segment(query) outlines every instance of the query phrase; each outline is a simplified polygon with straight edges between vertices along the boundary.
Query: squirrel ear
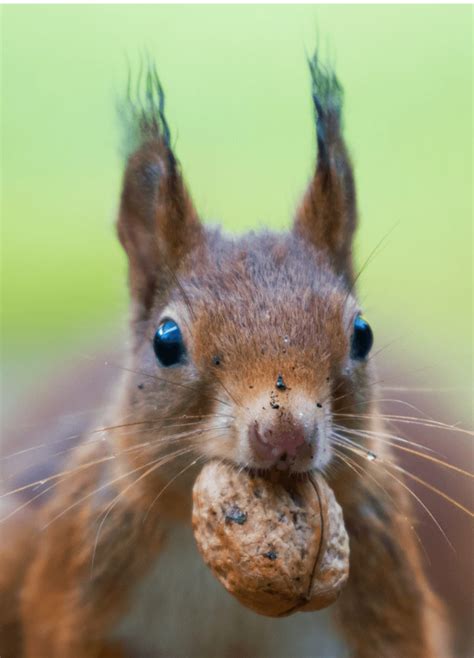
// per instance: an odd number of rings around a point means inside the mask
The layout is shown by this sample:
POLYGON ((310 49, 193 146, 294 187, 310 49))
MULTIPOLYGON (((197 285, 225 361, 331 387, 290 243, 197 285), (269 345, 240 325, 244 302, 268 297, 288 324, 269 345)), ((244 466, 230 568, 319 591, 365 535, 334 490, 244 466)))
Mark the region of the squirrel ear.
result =
POLYGON ((352 167, 341 132, 341 115, 343 96, 343 90, 334 72, 326 68, 320 63, 316 52, 309 62, 311 77, 318 150, 316 170, 298 210, 293 230, 302 236, 328 255, 337 273, 342 274, 350 285, 353 279, 352 252, 352 240, 356 225, 356 198, 352 167))
MULTIPOLYGON (((140 100, 132 101, 129 92, 126 104, 120 110, 126 121, 127 138, 132 141, 132 154, 128 159, 123 181, 120 210, 117 225, 119 238, 128 256, 129 262, 129 278, 132 297, 144 312, 150 308, 156 288, 168 281, 184 257, 197 243, 202 235, 202 228, 182 178, 179 165, 171 148, 169 130, 164 113, 164 94, 154 67, 150 65, 145 77, 146 92, 145 103, 140 100)), ((139 74, 138 88, 141 84, 142 73, 139 74)))

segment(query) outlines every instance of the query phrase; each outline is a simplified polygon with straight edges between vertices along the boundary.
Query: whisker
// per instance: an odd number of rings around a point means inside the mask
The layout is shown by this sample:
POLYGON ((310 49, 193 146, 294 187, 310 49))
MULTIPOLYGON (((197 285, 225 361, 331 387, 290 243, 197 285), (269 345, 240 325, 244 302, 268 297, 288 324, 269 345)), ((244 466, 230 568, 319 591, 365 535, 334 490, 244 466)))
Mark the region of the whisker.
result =
POLYGON ((342 444, 347 447, 351 446, 359 451, 359 456, 361 452, 369 461, 373 461, 377 460, 381 461, 378 455, 371 450, 367 448, 359 443, 353 441, 347 437, 336 432, 332 432, 332 436, 339 440, 339 444, 342 444))
MULTIPOLYGON (((48 482, 59 479, 65 476, 75 474, 87 468, 115 459, 115 455, 107 455, 107 456, 93 461, 82 464, 77 467, 49 476, 41 480, 36 481, 1 494, 0 495, 0 499, 9 496, 13 495, 37 486, 46 484, 48 482)), ((0 519, 0 521, 7 519, 0 519)))
POLYGON ((160 438, 128 447, 115 453, 80 465, 72 469, 65 470, 37 481, 22 486, 10 491, 0 494, 0 499, 4 497, 16 494, 39 485, 43 485, 50 481, 59 479, 67 475, 76 474, 84 469, 92 467, 108 461, 111 461, 122 455, 135 451, 145 446, 153 447, 157 444, 162 443, 164 444, 173 442, 177 440, 183 440, 193 435, 206 432, 207 433, 212 430, 225 429, 225 426, 216 426, 216 427, 205 429, 201 429, 174 435, 170 437, 160 438))
MULTIPOLYGON (((377 437, 377 440, 399 450, 418 456, 451 470, 452 470, 470 478, 474 478, 474 474, 471 473, 461 468, 432 456, 416 450, 398 444, 389 440, 377 437)), ((355 431, 345 430, 352 434, 364 437, 364 433, 355 431)))
POLYGON ((55 482, 54 483, 24 503, 17 507, 8 514, 0 519, 0 525, 5 522, 16 514, 30 505, 36 500, 45 495, 52 489, 60 483, 55 482))
MULTIPOLYGON (((426 505, 404 482, 398 478, 381 464, 386 464, 389 466, 394 466, 388 460, 378 459, 377 462, 387 475, 391 477, 401 485, 404 489, 408 491, 411 496, 415 498, 432 520, 445 539, 452 550, 456 553, 454 547, 448 538, 444 530, 433 514, 426 505)), ((347 449, 347 450, 352 451, 356 454, 361 454, 356 452, 352 446, 342 443, 338 443, 347 449)))
POLYGON ((174 476, 170 479, 166 485, 162 487, 162 488, 155 497, 146 512, 143 521, 145 523, 153 506, 164 492, 185 472, 200 461, 207 458, 204 454, 195 459, 182 469, 174 476))
MULTIPOLYGON (((410 387, 391 385, 384 385, 386 381, 384 377, 369 381, 371 386, 380 388, 381 390, 407 392, 463 392, 472 391, 473 389, 469 387, 461 388, 456 387, 438 388, 416 387, 410 387)), ((405 377, 407 377, 431 368, 434 366, 429 366, 425 368, 413 370, 403 373, 405 377)), ((352 390, 336 398, 332 400, 334 402, 353 394, 352 390)), ((341 381, 338 386, 334 389, 333 394, 337 391, 344 382, 345 381, 341 381)), ((368 398, 366 402, 370 401, 368 398)), ((420 413, 424 413, 421 410, 420 413)))
POLYGON ((169 272, 173 278, 178 289, 190 313, 193 320, 196 321, 196 316, 190 300, 179 279, 176 273, 168 264, 164 263, 169 272))
POLYGON ((424 426, 429 428, 450 430, 471 436, 474 436, 474 432, 454 425, 451 425, 437 421, 393 414, 352 414, 334 413, 334 417, 340 417, 360 419, 376 419, 378 418, 392 421, 424 426))
MULTIPOLYGON (((106 488, 141 470, 143 470, 153 464, 155 469, 162 465, 166 464, 174 458, 192 451, 196 446, 187 446, 167 455, 161 457, 131 470, 126 473, 119 476, 95 489, 68 507, 48 522, 43 528, 43 531, 54 522, 76 507, 106 488)), ((134 481, 135 482, 139 481, 140 478, 134 481)))
POLYGON ((443 528, 436 518, 423 501, 401 480, 393 475, 393 473, 390 473, 386 467, 384 470, 387 474, 393 478, 417 501, 428 514, 448 544, 452 551, 456 554, 456 551, 454 547, 443 528))
POLYGON ((457 508, 465 513, 472 518, 474 518, 474 513, 456 500, 451 497, 445 493, 424 480, 403 468, 395 464, 390 464, 390 466, 403 473, 407 476, 441 497, 452 504, 457 508))
MULTIPOLYGON (((17 421, 13 424, 8 423, 9 427, 6 429, 24 432, 34 430, 38 430, 43 431, 49 429, 51 421, 51 419, 48 418, 39 420, 21 423, 17 421)), ((92 417, 106 410, 106 405, 102 405, 104 406, 85 409, 79 411, 64 413, 54 413, 54 420, 74 419, 83 416, 90 416, 92 417)))
MULTIPOLYGON (((167 420, 178 420, 180 417, 170 416, 163 416, 146 420, 101 427, 89 430, 83 433, 67 436, 57 440, 40 444, 6 455, 0 457, 0 461, 7 460, 25 453, 44 448, 49 448, 53 445, 67 441, 80 439, 94 434, 107 432, 128 427, 158 423, 158 421, 167 420)), ((218 413, 220 414, 213 414, 191 415, 183 414, 181 418, 203 418, 218 417, 235 419, 235 415, 218 413)), ((77 449, 75 445, 72 450, 77 449)), ((88 444, 94 441, 87 441, 88 444)), ((102 440, 101 437, 98 441, 102 440)))
POLYGON ((425 445, 424 445, 390 433, 378 431, 355 428, 334 424, 334 427, 340 431, 352 433, 369 439, 386 438, 419 448, 434 454, 441 454, 425 445))
POLYGON ((377 243, 373 249, 369 253, 366 259, 363 263, 357 274, 354 278, 345 299, 344 306, 349 297, 352 293, 355 287, 357 282, 362 274, 376 255, 381 248, 384 243, 398 226, 399 222, 396 222, 390 229, 377 243))
MULTIPOLYGON (((187 433, 182 433, 169 436, 159 437, 126 449, 125 451, 132 450, 136 447, 149 445, 152 446, 158 443, 170 443, 178 438, 185 437, 189 434, 187 433)), ((120 438, 123 439, 140 434, 149 432, 154 428, 142 427, 141 428, 133 430, 133 432, 121 432, 120 438)), ((164 426, 163 429, 195 427, 202 424, 199 420, 191 423, 180 423, 164 426)), ((73 452, 78 449, 79 446, 75 446, 64 450, 58 450, 57 452, 51 453, 50 457, 55 457, 73 452)), ((98 439, 88 439, 81 445, 86 445, 88 446, 94 443, 109 441, 109 437, 101 437, 98 439)), ((227 426, 225 425, 218 425, 215 427, 224 428, 227 426)), ((209 428, 204 428, 200 431, 204 432, 209 428)), ((117 456, 121 453, 119 452, 114 455, 117 456)))
POLYGON ((239 475, 249 466, 249 462, 244 463, 246 464, 241 464, 238 470, 237 475, 239 475))
POLYGON ((89 433, 94 433, 114 430, 140 425, 152 425, 158 421, 169 420, 180 420, 181 418, 186 419, 190 418, 193 419, 200 419, 214 417, 230 418, 232 419, 236 418, 232 415, 222 414, 211 414, 193 415, 193 416, 184 414, 180 417, 170 416, 165 416, 148 419, 144 421, 140 421, 129 423, 124 423, 116 425, 103 427, 93 430, 89 433))
POLYGON ((469 387, 464 388, 460 387, 442 387, 438 388, 424 387, 393 386, 382 386, 381 389, 392 392, 403 392, 426 393, 437 393, 460 392, 473 392, 473 389, 469 387))
POLYGON ((212 371, 212 376, 234 402, 238 407, 242 406, 241 402, 237 400, 234 396, 224 384, 214 371, 213 373, 212 371))
MULTIPOLYGON (((154 380, 163 382, 167 384, 173 385, 193 391, 194 393, 198 392, 202 394, 201 390, 189 385, 178 382, 174 382, 165 378, 159 377, 150 373, 135 370, 106 361, 104 365, 114 367, 121 370, 149 378, 154 380)), ((212 400, 218 402, 227 406, 232 406, 230 403, 214 397, 206 395, 205 397, 209 400, 212 400)))
MULTIPOLYGON (((408 477, 418 482, 449 502, 472 518, 474 518, 474 513, 460 503, 432 485, 426 482, 417 476, 388 460, 380 457, 358 444, 345 437, 338 434, 334 434, 340 441, 339 445, 344 445, 347 449, 358 450, 367 458, 373 461, 377 460, 377 463, 384 464, 397 470, 404 473, 408 477)), ((358 453, 354 451, 356 455, 358 453)))
POLYGON ((373 481, 384 493, 389 501, 400 511, 393 498, 382 484, 365 468, 360 464, 346 454, 346 456, 336 448, 334 448, 334 452, 350 467, 352 462, 352 467, 359 477, 367 477, 373 481))
POLYGON ((402 336, 398 336, 386 343, 376 350, 370 353, 367 359, 368 362, 376 362, 377 358, 379 355, 395 345, 399 344, 402 336))
POLYGON ((440 422, 430 416, 425 412, 413 404, 403 400, 398 399, 384 398, 368 398, 368 399, 352 403, 348 407, 343 407, 338 410, 339 412, 359 406, 368 402, 387 403, 395 403, 403 405, 421 414, 425 418, 434 422, 440 422))
MULTIPOLYGON (((160 466, 165 464, 152 463, 146 465, 151 467, 150 468, 121 491, 119 493, 108 506, 100 523, 97 530, 91 560, 91 577, 92 577, 96 554, 100 536, 103 527, 109 515, 122 496, 134 486, 148 475, 155 471, 160 466)), ((180 471, 177 476, 176 476, 169 481, 168 486, 182 473, 198 461, 201 457, 198 457, 185 468, 180 471)), ((152 506, 151 504, 146 514, 145 519, 152 506)), ((166 488, 165 486, 161 491, 163 492, 166 488)), ((171 459, 165 462, 171 461, 171 459)), ((154 499, 153 504, 156 499, 154 499)))
POLYGON ((352 465, 348 460, 348 456, 339 451, 338 448, 332 445, 335 457, 342 461, 345 465, 349 467, 355 472, 358 477, 365 474, 365 470, 364 472, 361 467, 360 470, 356 470, 355 466, 356 462, 352 459, 352 465))
MULTIPOLYGON (((368 477, 383 491, 390 503, 394 505, 395 509, 408 521, 406 516, 383 485, 370 473, 354 460, 347 455, 343 455, 335 448, 333 448, 336 456, 337 456, 341 459, 357 473, 359 477, 368 477), (355 466, 360 467, 360 472, 355 470, 355 466), (353 466, 348 462, 352 462, 353 466)), ((429 565, 431 565, 431 560, 420 537, 417 532, 413 524, 410 524, 410 528, 414 534, 417 541, 420 546, 429 565)))
MULTIPOLYGON (((143 433, 144 434, 151 431, 154 428, 143 427, 133 430, 133 432, 121 432, 120 438, 125 438, 143 433)), ((192 423, 167 425, 162 429, 177 428, 194 427, 201 424, 198 420, 192 423)), ((71 453, 78 449, 80 446, 76 445, 76 446, 52 453, 50 453, 49 457, 55 457, 71 453)), ((82 445, 86 446, 96 443, 107 441, 109 437, 99 437, 101 438, 87 440, 82 445)), ((153 440, 139 445, 151 445, 156 442, 164 442, 173 440, 173 436, 153 440)))

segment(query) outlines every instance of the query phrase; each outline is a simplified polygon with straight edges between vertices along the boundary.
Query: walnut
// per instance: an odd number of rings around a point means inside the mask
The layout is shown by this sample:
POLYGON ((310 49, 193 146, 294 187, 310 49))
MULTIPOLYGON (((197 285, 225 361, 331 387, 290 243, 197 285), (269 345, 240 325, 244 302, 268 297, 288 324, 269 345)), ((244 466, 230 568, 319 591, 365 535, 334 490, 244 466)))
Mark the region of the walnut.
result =
POLYGON ((349 544, 341 509, 329 487, 322 476, 314 475, 274 482, 227 465, 211 462, 204 467, 196 481, 193 492, 193 525, 196 542, 204 560, 227 590, 244 605, 261 614, 273 617, 285 616, 297 611, 319 610, 334 602, 348 578, 349 562, 349 544))

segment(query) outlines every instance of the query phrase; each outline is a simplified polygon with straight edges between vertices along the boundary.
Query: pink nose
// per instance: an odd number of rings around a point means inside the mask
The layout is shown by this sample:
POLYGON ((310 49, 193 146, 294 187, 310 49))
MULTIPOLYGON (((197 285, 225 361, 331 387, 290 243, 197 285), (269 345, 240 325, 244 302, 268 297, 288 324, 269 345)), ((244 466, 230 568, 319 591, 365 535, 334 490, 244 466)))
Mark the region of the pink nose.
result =
POLYGON ((249 441, 252 448, 258 457, 266 461, 270 460, 275 462, 285 454, 291 457, 295 457, 300 447, 306 443, 303 427, 295 422, 287 423, 283 426, 276 426, 260 429, 257 421, 249 427, 249 441))

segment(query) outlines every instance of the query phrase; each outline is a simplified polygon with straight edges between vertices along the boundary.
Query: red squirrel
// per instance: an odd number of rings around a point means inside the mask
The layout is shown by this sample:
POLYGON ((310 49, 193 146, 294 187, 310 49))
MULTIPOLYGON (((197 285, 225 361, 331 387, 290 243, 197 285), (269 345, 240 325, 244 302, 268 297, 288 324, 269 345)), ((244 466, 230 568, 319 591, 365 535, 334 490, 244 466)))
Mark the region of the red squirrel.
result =
POLYGON ((394 459, 377 403, 377 377, 371 357, 373 334, 357 299, 352 247, 357 221, 355 178, 341 129, 343 91, 335 74, 315 54, 310 63, 317 141, 317 165, 289 232, 262 231, 234 238, 202 224, 193 204, 174 153, 164 109, 164 93, 152 64, 141 79, 144 95, 128 96, 123 112, 133 146, 125 170, 117 227, 119 238, 128 258, 131 302, 131 341, 117 393, 102 421, 103 433, 87 432, 59 473, 46 482, 50 494, 39 508, 26 507, 7 521, 8 549, 0 552, 1 657, 70 658, 185 656, 198 658, 265 657, 449 658, 452 652, 443 609, 424 575, 409 496, 400 475, 386 466, 394 459), (191 486, 200 466, 211 458, 259 471, 284 470, 296 478, 316 469, 325 476, 341 506, 350 540, 349 582, 334 607, 334 628, 326 613, 307 613, 280 620, 266 619, 242 608, 204 571, 190 532, 191 486))

